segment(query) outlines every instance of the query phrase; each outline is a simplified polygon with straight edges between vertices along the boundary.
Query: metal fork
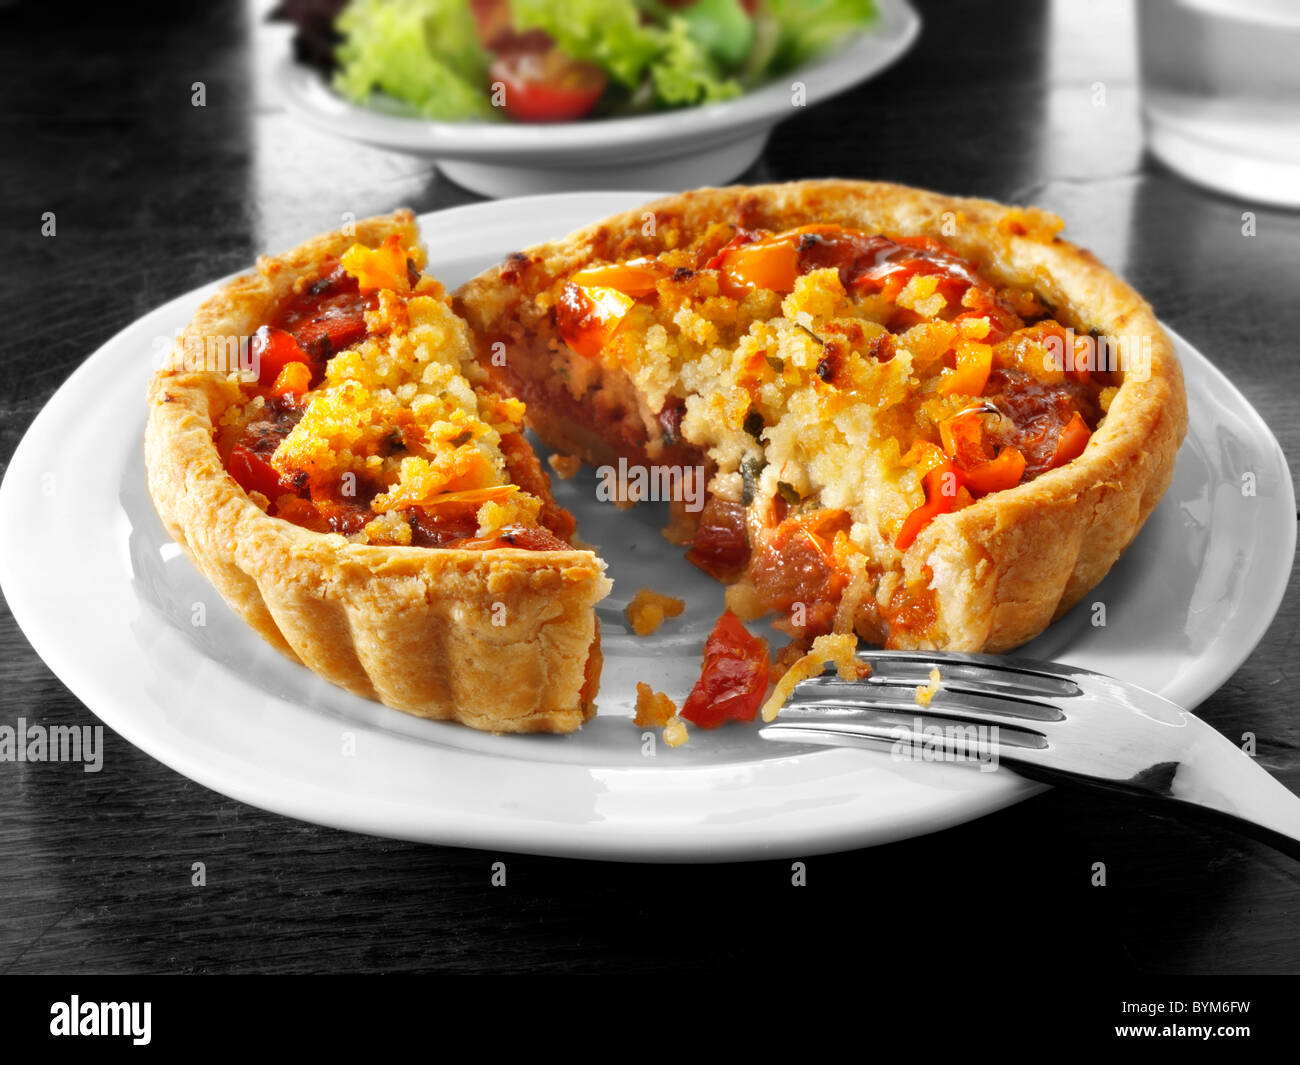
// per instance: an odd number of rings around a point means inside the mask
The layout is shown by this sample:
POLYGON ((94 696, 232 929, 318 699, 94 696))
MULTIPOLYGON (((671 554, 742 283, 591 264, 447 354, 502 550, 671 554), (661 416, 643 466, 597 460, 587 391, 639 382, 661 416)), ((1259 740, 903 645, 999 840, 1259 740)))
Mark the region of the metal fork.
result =
POLYGON ((1046 783, 1106 789, 1151 801, 1171 814, 1196 812, 1263 841, 1293 857, 1300 858, 1300 799, 1256 764, 1251 757, 1205 722, 1160 696, 1110 676, 1067 665, 996 656, 922 652, 859 651, 857 658, 872 667, 868 679, 844 681, 831 672, 800 682, 775 722, 759 730, 767 739, 847 746, 886 747, 905 760, 977 760, 993 766, 1005 763, 1023 775, 1046 783), (939 670, 941 684, 926 706, 917 702, 917 688, 929 684, 931 669, 939 670))

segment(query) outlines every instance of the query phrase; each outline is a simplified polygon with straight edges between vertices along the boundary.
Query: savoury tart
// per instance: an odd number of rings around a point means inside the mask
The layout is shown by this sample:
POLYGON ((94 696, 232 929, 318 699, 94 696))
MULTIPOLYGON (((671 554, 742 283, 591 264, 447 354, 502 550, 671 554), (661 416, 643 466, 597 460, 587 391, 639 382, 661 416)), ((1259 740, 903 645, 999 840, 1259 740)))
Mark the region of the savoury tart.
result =
POLYGON ((1097 584, 1132 540, 1169 484, 1188 416, 1181 372, 1171 345, 1144 299, 1084 250, 1061 238, 1062 222, 1048 213, 880 183, 829 180, 693 191, 655 202, 514 255, 457 291, 453 304, 474 330, 491 387, 525 402, 528 422, 550 446, 609 468, 697 467, 708 481, 702 510, 675 503, 674 535, 692 543, 689 559, 728 584, 728 604, 744 617, 769 614, 805 644, 824 632, 849 632, 891 647, 997 652, 1032 639, 1097 584))
POLYGON ((473 341, 437 282, 419 274, 425 260, 411 212, 401 211, 316 238, 232 281, 202 306, 151 383, 145 446, 149 489, 167 529, 230 604, 267 641, 337 685, 410 713, 500 732, 571 731, 592 715, 601 662, 594 606, 610 590, 603 564, 592 552, 572 547, 573 521, 550 497, 548 480, 521 434, 522 404, 493 392, 472 359, 473 341))

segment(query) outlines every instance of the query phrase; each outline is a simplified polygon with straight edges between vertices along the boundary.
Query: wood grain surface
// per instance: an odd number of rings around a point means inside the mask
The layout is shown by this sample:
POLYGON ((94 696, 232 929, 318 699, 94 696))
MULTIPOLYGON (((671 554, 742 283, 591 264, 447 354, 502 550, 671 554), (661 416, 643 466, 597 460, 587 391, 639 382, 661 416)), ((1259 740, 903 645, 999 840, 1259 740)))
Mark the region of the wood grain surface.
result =
MULTIPOLYGON (((1055 791, 967 826, 885 847, 807 860, 807 887, 792 887, 790 862, 641 867, 402 844, 301 824, 206 791, 109 733, 102 773, 84 774, 78 765, 0 765, 0 973, 525 971, 695 973, 777 959, 808 974, 846 954, 889 974, 965 960, 1010 975, 1065 968, 1082 974, 1300 972, 1300 865, 1258 844, 1102 799, 1055 791), (507 886, 490 886, 492 862, 507 862, 507 886), (190 886, 194 861, 206 863, 207 886, 190 886), (1090 884, 1096 861, 1107 864, 1107 887, 1090 884)), ((62 18, 48 3, 0 6, 0 49, 3 356, 0 360, 0 459, 7 461, 36 413, 78 364, 118 330, 161 302, 334 224, 345 210, 361 216, 406 204, 420 212, 476 200, 421 161, 333 139, 298 124, 276 104, 265 83, 266 65, 285 41, 238 3, 117 5, 62 18), (42 212, 56 212, 57 237, 41 237, 42 212), (207 107, 191 106, 193 82, 206 84, 207 107)), ((1228 374, 1278 436, 1295 473, 1300 452, 1300 216, 1203 192, 1178 180, 1145 154, 1138 116, 1131 17, 1125 4, 918 3, 927 24, 916 48, 884 76, 781 125, 747 182, 822 176, 866 176, 1047 207, 1068 218, 1068 233, 1133 282, 1164 318, 1228 374), (1256 236, 1242 236, 1242 211, 1256 212, 1256 236)), ((1199 713, 1229 736, 1255 732, 1260 764, 1300 792, 1300 713, 1296 693, 1300 595, 1292 572, 1283 607, 1257 651, 1199 713)), ((0 723, 92 724, 96 719, 53 677, 0 606, 0 723)))

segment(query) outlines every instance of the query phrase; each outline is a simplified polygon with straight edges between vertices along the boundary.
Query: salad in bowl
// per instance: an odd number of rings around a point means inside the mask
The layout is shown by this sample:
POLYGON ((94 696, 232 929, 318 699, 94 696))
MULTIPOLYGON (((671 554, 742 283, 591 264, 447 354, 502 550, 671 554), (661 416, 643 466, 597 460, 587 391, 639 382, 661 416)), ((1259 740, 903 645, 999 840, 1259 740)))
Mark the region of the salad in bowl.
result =
POLYGON ((280 68, 280 87, 288 105, 302 118, 341 136, 433 157, 454 180, 491 195, 601 187, 664 188, 734 178, 755 160, 774 124, 873 75, 907 49, 920 24, 905 0, 284 0, 271 17, 295 24, 294 57, 280 68))

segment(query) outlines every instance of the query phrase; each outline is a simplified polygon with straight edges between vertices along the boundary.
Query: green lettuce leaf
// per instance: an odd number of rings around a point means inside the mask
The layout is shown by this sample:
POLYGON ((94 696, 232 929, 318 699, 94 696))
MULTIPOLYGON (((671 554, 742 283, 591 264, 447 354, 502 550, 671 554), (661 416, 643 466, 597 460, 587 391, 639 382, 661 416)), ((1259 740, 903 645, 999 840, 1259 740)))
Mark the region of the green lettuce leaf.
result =
POLYGON ((405 102, 430 119, 453 121, 474 118, 499 118, 486 91, 488 58, 480 44, 473 16, 464 0, 353 0, 339 16, 335 27, 344 38, 337 51, 339 66, 333 82, 337 90, 348 98, 365 104, 376 90, 405 102))
POLYGON ((635 0, 512 0, 511 8, 515 29, 542 29, 550 34, 560 49, 571 57, 598 65, 627 87, 635 87, 664 47, 663 33, 652 26, 642 26, 635 0))
POLYGON ((697 0, 684 8, 671 8, 660 0, 635 0, 640 8, 663 25, 669 25, 673 17, 686 21, 691 36, 702 49, 725 70, 730 71, 742 66, 751 53, 755 35, 755 25, 738 0, 697 0))
POLYGON ((686 19, 672 18, 664 40, 664 51, 649 69, 657 102, 669 106, 685 106, 733 98, 743 91, 735 79, 721 77, 717 67, 693 34, 686 19))
POLYGON ((876 8, 874 0, 765 0, 760 9, 760 18, 770 19, 777 27, 775 47, 763 73, 767 75, 783 73, 801 65, 829 48, 843 37, 862 30, 875 20, 876 8))

